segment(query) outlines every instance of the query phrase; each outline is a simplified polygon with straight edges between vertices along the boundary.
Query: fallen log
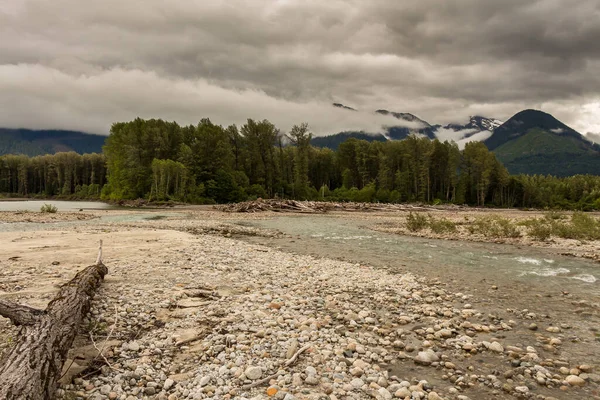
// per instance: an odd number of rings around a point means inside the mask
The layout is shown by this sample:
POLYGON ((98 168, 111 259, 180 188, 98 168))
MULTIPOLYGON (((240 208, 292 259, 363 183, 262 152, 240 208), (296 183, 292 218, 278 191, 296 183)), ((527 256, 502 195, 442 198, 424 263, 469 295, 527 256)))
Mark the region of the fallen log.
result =
POLYGON ((17 399, 40 400, 53 399, 57 382, 60 378, 63 364, 78 332, 81 322, 90 309, 92 299, 108 270, 102 262, 102 241, 100 247, 97 261, 80 272, 70 281, 62 286, 57 295, 49 304, 45 310, 39 310, 5 301, 0 301, 0 315, 10 319, 16 325, 20 326, 18 338, 14 346, 0 363, 0 399, 10 400, 17 399))

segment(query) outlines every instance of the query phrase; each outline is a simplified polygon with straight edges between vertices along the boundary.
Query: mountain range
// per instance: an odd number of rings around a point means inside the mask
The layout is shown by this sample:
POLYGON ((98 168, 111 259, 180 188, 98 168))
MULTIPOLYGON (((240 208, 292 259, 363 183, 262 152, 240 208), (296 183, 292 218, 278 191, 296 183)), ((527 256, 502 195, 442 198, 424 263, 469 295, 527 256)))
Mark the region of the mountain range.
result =
MULTIPOLYGON (((525 110, 516 114, 505 122, 492 118, 472 116, 466 124, 431 124, 410 113, 399 113, 382 109, 374 112, 384 115, 390 115, 401 121, 398 126, 386 126, 383 133, 374 134, 363 132, 343 132, 327 136, 314 137, 311 142, 313 146, 337 149, 340 143, 350 138, 371 141, 401 140, 410 135, 415 135, 443 140, 450 138, 462 145, 469 140, 482 140, 512 174, 550 174, 558 176, 568 176, 578 174, 589 174, 600 175, 600 145, 593 143, 576 131, 558 120, 551 115, 537 110, 525 110), (410 128, 404 125, 415 126, 410 128)), ((37 130, 0 128, 0 154, 23 154, 31 156, 67 151, 82 153, 101 152, 106 137, 74 131, 58 130, 37 130)), ((336 102, 334 106, 351 112, 356 110, 336 102)))
MULTIPOLYGON (((375 113, 388 116, 389 115, 394 117, 402 122, 407 122, 417 127, 406 127, 404 123, 398 125, 387 126, 383 127, 385 133, 347 132, 341 132, 333 135, 314 137, 312 141, 313 145, 319 147, 327 147, 335 150, 342 142, 351 137, 371 141, 400 140, 404 139, 409 135, 414 134, 418 136, 424 136, 432 139, 437 138, 443 140, 443 131, 452 132, 452 138, 456 141, 461 141, 482 132, 489 132, 488 137, 494 129, 502 125, 502 121, 492 118, 488 118, 480 116, 472 116, 466 124, 451 124, 443 125, 437 124, 433 125, 411 113, 402 113, 389 111, 384 109, 375 110, 375 113)), ((339 103, 333 103, 334 106, 345 110, 356 111, 355 109, 339 103)))
POLYGON ((28 156, 34 156, 61 152, 74 151, 81 154, 86 153, 98 153, 102 151, 102 147, 106 138, 105 136, 83 133, 85 132, 62 130, 42 130, 14 129, 0 128, 0 155, 9 154, 24 154, 28 156))
MULTIPOLYGON (((369 134, 362 132, 345 132, 323 137, 316 137, 311 141, 315 146, 335 149, 344 141, 352 137, 369 141, 400 140, 411 134, 444 140, 449 137, 463 145, 470 139, 483 141, 486 145, 507 168, 511 174, 549 174, 557 176, 569 176, 579 174, 589 174, 600 175, 600 145, 592 142, 576 131, 549 114, 536 110, 529 109, 519 112, 505 122, 492 118, 472 116, 466 124, 431 124, 410 113, 400 113, 377 109, 376 113, 393 116, 399 120, 418 124, 420 128, 409 128, 402 126, 384 127, 384 134, 369 134)), ((338 103, 337 107, 354 110, 338 103)))

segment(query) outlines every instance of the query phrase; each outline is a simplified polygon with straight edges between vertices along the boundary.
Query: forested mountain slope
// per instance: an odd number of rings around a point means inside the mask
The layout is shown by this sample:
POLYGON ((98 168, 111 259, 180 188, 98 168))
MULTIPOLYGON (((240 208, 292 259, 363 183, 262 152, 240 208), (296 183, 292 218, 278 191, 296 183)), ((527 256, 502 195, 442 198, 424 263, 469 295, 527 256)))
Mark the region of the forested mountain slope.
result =
POLYGON ((37 130, 0 128, 0 155, 9 154, 23 154, 29 156, 33 156, 61 152, 74 151, 80 154, 89 153, 100 153, 107 136, 88 134, 83 132, 63 130, 37 130))
POLYGON ((576 131, 558 120, 551 115, 537 110, 524 110, 511 118, 502 125, 494 130, 493 135, 484 142, 487 146, 507 168, 511 174, 549 174, 557 176, 569 176, 579 174, 587 174, 600 175, 600 146, 589 141, 576 131))

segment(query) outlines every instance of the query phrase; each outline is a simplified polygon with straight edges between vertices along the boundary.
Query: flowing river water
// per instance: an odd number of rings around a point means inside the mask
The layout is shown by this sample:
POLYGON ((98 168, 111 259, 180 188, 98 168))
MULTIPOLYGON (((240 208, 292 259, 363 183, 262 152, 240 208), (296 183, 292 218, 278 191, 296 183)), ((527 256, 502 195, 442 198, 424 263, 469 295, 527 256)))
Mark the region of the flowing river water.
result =
POLYGON ((600 263, 577 258, 558 255, 547 250, 533 247, 459 241, 428 239, 390 234, 369 230, 364 223, 343 217, 306 216, 298 217, 287 216, 253 222, 254 225, 271 229, 276 229, 301 239, 298 248, 304 244, 311 244, 307 247, 318 253, 322 251, 343 255, 349 259, 358 262, 368 262, 374 260, 401 269, 409 264, 424 272, 430 273, 447 269, 461 270, 473 277, 488 280, 499 279, 503 281, 508 279, 534 285, 541 285, 545 290, 564 291, 574 291, 596 296, 600 296, 600 263))

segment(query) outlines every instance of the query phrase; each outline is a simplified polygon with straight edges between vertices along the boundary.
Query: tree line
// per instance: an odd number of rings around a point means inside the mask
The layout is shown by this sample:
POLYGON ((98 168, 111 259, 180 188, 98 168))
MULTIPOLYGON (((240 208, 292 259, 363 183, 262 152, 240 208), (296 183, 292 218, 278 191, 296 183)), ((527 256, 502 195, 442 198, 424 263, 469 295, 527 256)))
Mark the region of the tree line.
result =
POLYGON ((81 155, 74 152, 63 152, 51 155, 28 157, 24 155, 8 155, 0 156, 0 193, 25 197, 60 197, 78 199, 100 199, 102 189, 107 181, 106 159, 103 154, 87 154, 81 155))
POLYGON ((223 127, 203 118, 197 125, 182 126, 159 119, 137 119, 113 124, 102 155, 67 153, 29 158, 22 156, 0 156, 0 192, 33 195, 93 198, 116 201, 143 198, 155 201, 180 201, 192 203, 223 203, 274 197, 317 200, 354 201, 451 203, 483 206, 553 208, 600 209, 600 177, 587 175, 559 178, 548 176, 511 175, 482 142, 470 142, 460 151, 455 143, 413 136, 401 141, 371 142, 351 138, 342 143, 337 151, 310 146, 312 135, 307 124, 296 125, 287 133, 283 133, 267 120, 257 121, 250 119, 241 127, 234 125, 223 127))

